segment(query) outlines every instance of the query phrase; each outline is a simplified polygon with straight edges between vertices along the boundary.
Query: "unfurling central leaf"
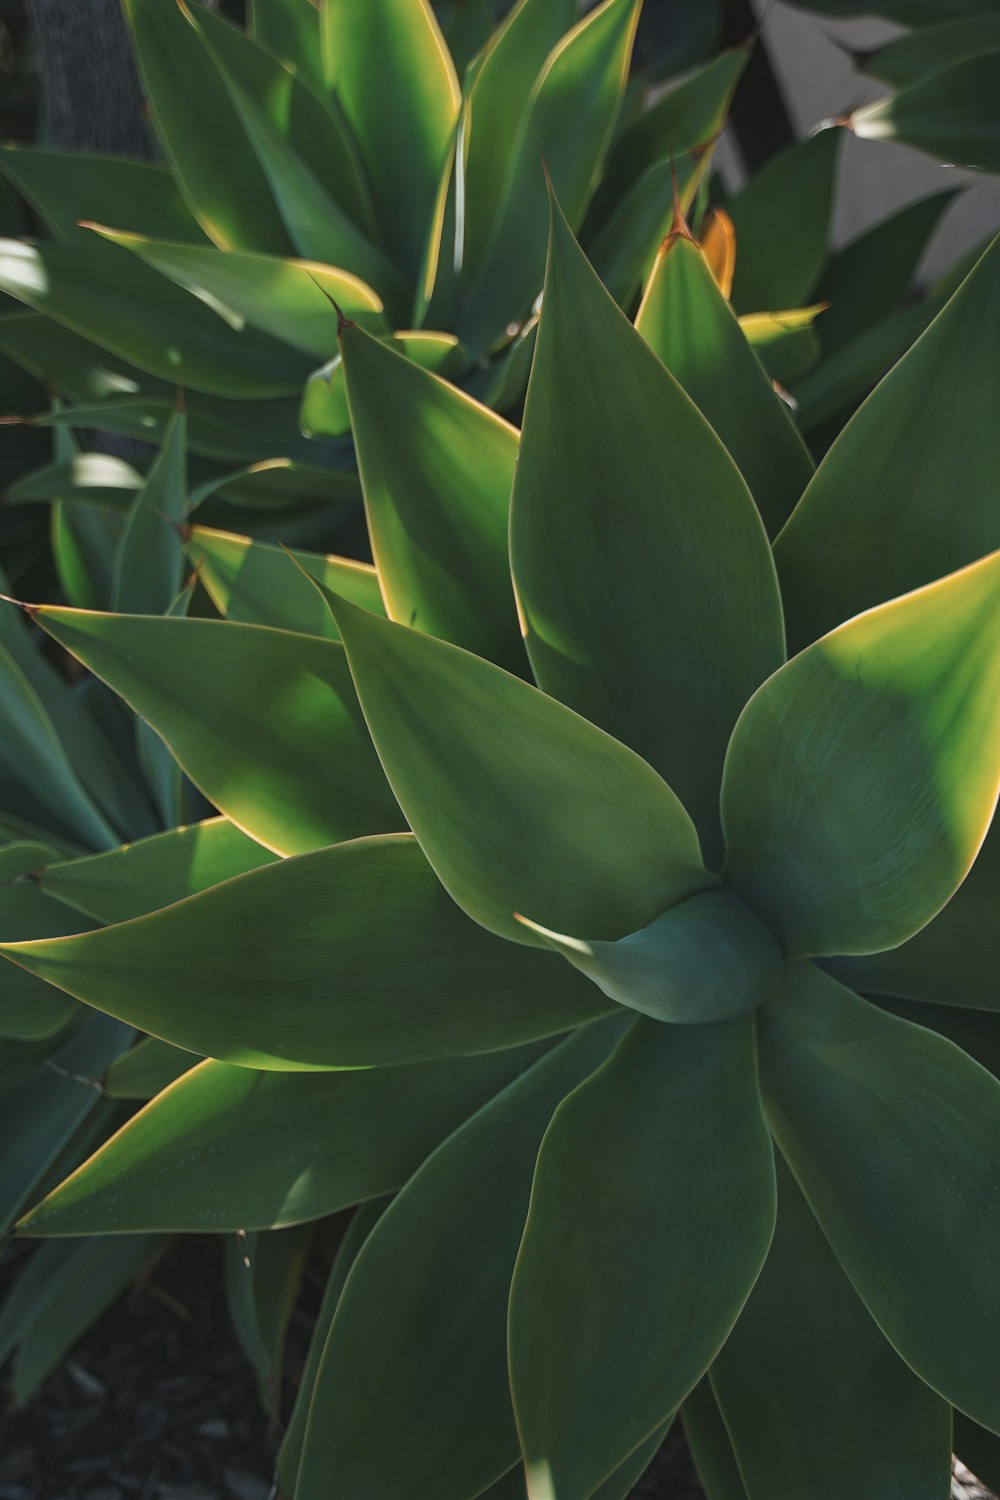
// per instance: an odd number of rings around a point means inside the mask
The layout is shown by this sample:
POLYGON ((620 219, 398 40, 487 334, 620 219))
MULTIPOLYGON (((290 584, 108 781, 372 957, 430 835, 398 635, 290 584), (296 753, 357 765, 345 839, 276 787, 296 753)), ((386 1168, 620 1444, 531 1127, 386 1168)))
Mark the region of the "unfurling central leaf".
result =
POLYGON ((726 1021, 754 1010, 774 992, 783 974, 783 957, 772 935, 741 897, 730 891, 713 890, 691 896, 644 927, 617 941, 588 941, 556 933, 520 917, 521 921, 589 978, 611 999, 659 1020, 682 1024, 726 1021))

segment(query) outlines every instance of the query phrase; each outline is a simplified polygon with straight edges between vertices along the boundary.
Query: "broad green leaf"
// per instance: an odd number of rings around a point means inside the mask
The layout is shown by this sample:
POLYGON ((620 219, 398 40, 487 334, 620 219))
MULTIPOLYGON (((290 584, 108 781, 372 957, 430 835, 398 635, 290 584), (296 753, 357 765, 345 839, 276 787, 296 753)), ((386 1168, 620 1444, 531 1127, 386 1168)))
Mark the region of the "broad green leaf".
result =
POLYGON ((736 231, 736 261, 732 300, 739 313, 799 306, 809 300, 824 266, 829 233, 840 131, 829 128, 799 142, 771 159, 726 206, 736 231))
POLYGON ((829 451, 774 547, 792 638, 802 645, 851 615, 966 564, 1000 546, 1000 514, 991 500, 993 476, 1000 465, 1000 426, 995 422, 992 389, 1000 364, 994 330, 1000 308, 1000 243, 997 239, 917 343, 864 404, 829 451), (961 496, 961 504, 947 503, 946 496, 961 496))
POLYGON ((551 52, 576 22, 576 7, 571 0, 519 0, 492 36, 468 93, 469 107, 468 127, 462 138, 465 204, 462 268, 467 281, 478 270, 494 232, 517 147, 519 133, 538 78, 551 52))
MULTIPOLYGON (((873 51, 856 54, 856 60, 867 72, 895 88, 903 88, 960 60, 1000 46, 1000 14, 976 14, 921 27, 903 35, 873 51)), ((980 0, 975 8, 985 10, 984 0, 980 0)))
POLYGON ((507 1380, 505 1314, 511 1275, 524 1222, 539 1142, 560 1099, 604 1060, 617 1032, 613 1024, 589 1028, 551 1051, 440 1146, 387 1209, 357 1257, 340 1299, 317 1375, 296 1490, 296 1500, 327 1500, 331 1473, 346 1493, 376 1493, 380 1500, 410 1500, 417 1495, 456 1498, 476 1494, 510 1469, 519 1456, 507 1380))
POLYGON ((339 639, 335 623, 324 601, 303 576, 303 572, 321 581, 326 587, 369 610, 381 613, 383 609, 377 574, 372 566, 336 556, 288 550, 252 538, 198 526, 191 528, 186 550, 216 608, 227 619, 339 639))
POLYGON ((685 212, 690 209, 709 160, 707 152, 698 163, 691 154, 675 162, 669 160, 651 167, 618 203, 608 219, 586 245, 588 255, 603 284, 621 308, 630 311, 635 307, 640 292, 651 276, 660 244, 673 224, 675 193, 685 212))
MULTIPOLYGON (((89 924, 76 914, 68 912, 41 892, 36 873, 51 860, 60 858, 56 851, 44 844, 22 842, 6 844, 0 850, 0 931, 6 941, 48 937, 86 930, 89 924)), ((46 983, 5 962, 0 979, 0 1038, 19 1041, 37 1041, 55 1036, 80 1014, 78 1005, 46 983)))
MULTIPOLYGON (((882 1500, 894 1494, 910 1500, 941 1500, 948 1491, 951 1443, 951 1409, 905 1365, 881 1333, 841 1269, 789 1171, 779 1161, 777 1226, 766 1264, 735 1327, 711 1368, 711 1381, 751 1500, 808 1494, 811 1500, 882 1500)), ((880 1137, 873 1137, 870 1150, 876 1156, 880 1137)))
POLYGON ((279 255, 291 253, 292 247, 267 181, 205 43, 199 25, 184 0, 122 0, 157 135, 179 185, 207 236, 221 248, 260 251, 279 255))
POLYGON ((508 561, 510 497, 518 451, 518 431, 457 388, 409 361, 353 325, 341 333, 341 349, 351 418, 372 548, 389 617, 517 669, 525 663, 508 561))
POLYGON ((216 807, 253 838, 280 853, 294 853, 368 833, 401 827, 402 819, 380 769, 356 699, 343 649, 337 642, 228 621, 108 615, 41 606, 32 613, 39 625, 104 681, 160 734, 186 773, 216 807))
POLYGON ((636 319, 636 328, 708 420, 743 473, 771 536, 781 527, 811 477, 814 467, 785 403, 776 394, 717 283, 699 246, 682 231, 670 235, 661 249, 636 319))
MULTIPOLYGON (((0 240, 0 289, 100 345, 165 380, 224 396, 250 398, 297 393, 308 373, 308 359, 303 354, 252 329, 235 324, 119 247, 94 236, 92 243, 67 245, 0 240)), ((274 267, 274 259, 250 257, 252 266, 274 267)), ((198 247, 180 247, 178 253, 198 253, 198 247)), ((220 270, 223 256, 213 256, 212 265, 220 270)), ((313 296, 319 303, 321 294, 313 286, 313 296)))
POLYGON ((790 967, 785 987, 758 1015, 762 1081, 769 1121, 776 1140, 842 1266, 884 1334, 911 1368, 944 1398, 995 1431, 1000 1425, 1000 1399, 993 1375, 997 1334, 995 1267, 1000 1245, 1000 1205, 996 1193, 1000 1115, 1000 1082, 944 1038, 874 1008, 807 964, 790 967))
POLYGON ((146 480, 127 515, 117 550, 114 609, 121 613, 163 614, 169 611, 180 589, 183 563, 183 545, 180 533, 185 518, 188 497, 186 475, 185 418, 178 412, 168 430, 163 445, 153 462, 146 480))
POLYGON ((602 182, 595 195, 588 222, 603 222, 619 198, 635 185, 649 168, 665 161, 676 160, 694 148, 710 145, 722 131, 734 90, 750 56, 748 48, 740 47, 722 53, 655 101, 620 135, 610 153, 602 182))
POLYGON ((369 0, 361 7, 348 0, 325 0, 320 19, 326 82, 334 90, 357 142, 379 223, 389 251, 403 270, 416 277, 422 254, 425 233, 460 104, 460 90, 449 55, 428 0, 369 0))
POLYGON ((543 281, 547 221, 542 160, 571 224, 581 220, 619 115, 638 17, 638 0, 605 0, 590 11, 551 53, 533 88, 509 171, 507 188, 497 212, 496 227, 480 273, 471 288, 458 332, 474 353, 487 349, 504 334, 505 327, 527 315, 543 281))
POLYGON ((995 918, 1000 908, 1000 826, 994 822, 966 879, 951 900, 933 920, 907 942, 888 951, 863 957, 838 959, 832 967, 838 978, 855 989, 909 999, 987 1010, 1000 1010, 1000 936, 995 918))
POLYGON ((339 602, 334 608, 364 711, 393 790, 430 863, 454 899, 480 924, 518 943, 544 944, 515 919, 519 910, 552 929, 615 939, 637 929, 680 899, 715 883, 701 866, 694 827, 669 787, 632 751, 539 690, 460 649, 339 602))
POLYGON ((15 1404, 23 1407, 37 1391, 49 1374, 65 1359, 100 1315, 125 1291, 160 1246, 157 1238, 143 1236, 119 1241, 96 1240, 59 1248, 61 1255, 46 1254, 47 1246, 29 1269, 31 1302, 18 1337, 12 1384, 15 1404))
POLYGON ((0 1231, 8 1229, 81 1125, 93 1114, 105 1111, 98 1081, 112 1060, 127 1046, 132 1032, 114 1019, 93 1015, 36 1066, 27 1080, 0 1097, 0 1231))
POLYGON ((292 1410, 285 1427, 276 1461, 277 1476, 285 1493, 294 1494, 315 1382, 327 1337, 348 1276, 361 1249, 391 1201, 391 1196, 371 1200, 359 1206, 354 1213, 337 1249, 311 1335, 307 1355, 292 1410))
MULTIPOLYGON (((592 1493, 590 1500, 626 1500, 633 1495, 636 1486, 666 1438, 673 1424, 671 1419, 634 1452, 613 1474, 592 1493)), ((482 1494, 477 1500, 526 1500, 528 1492, 524 1466, 520 1464, 482 1494)))
POLYGON ((174 1232, 273 1228, 315 1219, 401 1187, 440 1142, 537 1059, 538 1045, 456 1060, 452 1058, 393 1067, 306 1074, 263 1073, 190 1057, 190 1071, 150 1102, 27 1217, 20 1228, 31 1235, 107 1234, 153 1229, 174 1232))
POLYGON ((250 28, 255 39, 303 74, 318 88, 325 86, 320 51, 319 15, 314 0, 250 0, 250 28))
POLYGON ((61 740, 43 701, 9 649, 0 643, 0 765, 7 765, 51 814, 54 825, 88 848, 112 847, 121 840, 113 826, 99 809, 83 784, 69 756, 68 748, 61 740))
MULTIPOLYGON (((847 418, 932 322, 942 305, 936 300, 926 299, 897 311, 825 358, 815 369, 811 358, 805 371, 793 371, 788 377, 795 406, 797 424, 803 433, 809 434, 835 418, 839 419, 834 436, 838 436, 847 418)), ((815 342, 818 358, 819 342, 812 330, 807 330, 815 342)))
MULTIPOLYGON (((351 426, 342 358, 340 352, 311 374, 305 386, 299 417, 300 428, 307 437, 339 436, 350 432, 351 426)), ((445 376, 461 372, 464 358, 462 348, 455 335, 422 330, 395 331, 385 343, 425 370, 430 370, 445 376)))
POLYGON ((102 237, 129 250, 195 296, 208 300, 237 329, 244 320, 312 356, 325 357, 336 347, 338 316, 332 303, 340 305, 346 314, 379 329, 383 325, 381 300, 373 290, 350 273, 311 261, 287 260, 268 256, 230 252, 223 254, 214 249, 159 242, 95 226, 102 237))
POLYGON ((954 190, 941 192, 915 202, 888 217, 831 255, 817 289, 817 295, 830 304, 819 325, 824 354, 842 347, 897 310, 905 298, 928 243, 948 206, 956 199, 954 190))
POLYGON ((753 1010, 778 986, 783 970, 783 959, 772 937, 743 900, 731 891, 705 891, 675 906, 644 928, 615 942, 590 941, 548 931, 522 916, 520 920, 579 971, 587 975, 610 999, 659 1020, 680 1024, 729 1020, 753 1010))
POLYGON ((74 939, 0 946, 6 956, 94 1006, 183 1048, 249 1068, 285 1071, 376 1066, 492 1051, 559 1032, 601 1016, 610 1009, 593 987, 555 956, 499 941, 465 917, 445 893, 410 835, 356 840, 252 871, 157 912, 74 939))
MULTIPOLYGON (((784 659, 781 605, 766 535, 743 479, 708 423, 607 295, 555 204, 543 308, 527 401, 511 513, 511 560, 529 655, 538 684, 644 756, 669 782, 696 822, 708 862, 719 860, 718 783, 731 728, 751 692, 784 659)), ((584 927, 545 922, 548 927, 595 936, 584 927)), ((527 905, 524 913, 545 920, 527 905)))
POLYGON ((744 1019, 711 1026, 673 1027, 639 1019, 605 1065, 561 1104, 541 1144, 526 1227, 511 1287, 509 1335, 511 1386, 531 1498, 587 1495, 664 1422, 703 1375, 734 1323, 767 1254, 774 1223, 775 1194, 772 1150, 757 1091, 753 1022, 744 1019), (585 1385, 573 1377, 586 1370, 585 1385))
POLYGON ((856 135, 865 139, 893 140, 918 149, 948 163, 990 172, 1000 172, 1000 130, 995 103, 1000 86, 1000 49, 966 57, 910 85, 893 96, 852 112, 847 123, 856 135))
POLYGON ((682 1404, 681 1413, 685 1434, 699 1480, 708 1500, 749 1500, 733 1453, 731 1441, 712 1391, 710 1379, 706 1374, 682 1404))
POLYGON ((229 1315, 238 1340, 257 1375, 260 1406, 272 1423, 278 1421, 285 1341, 292 1312, 301 1291, 304 1270, 316 1229, 307 1224, 276 1231, 242 1233, 227 1242, 225 1265, 225 1290, 229 1315))
POLYGON ((144 1037, 112 1064, 102 1080, 104 1092, 109 1098, 148 1100, 159 1094, 198 1064, 199 1057, 153 1037, 144 1037))
POLYGON ((754 695, 737 724, 728 753, 722 787, 722 813, 727 845, 727 872, 792 956, 878 953, 910 938, 944 907, 967 874, 989 829, 1000 786, 1000 649, 1000 552, 952 575, 853 619, 793 658, 754 695))
POLYGON ((206 238, 169 172, 160 166, 119 157, 6 146, 0 149, 0 170, 28 199, 58 239, 72 239, 81 219, 111 220, 134 232, 173 241, 204 243, 206 238))
POLYGON ((71 504, 61 497, 53 503, 50 519, 50 535, 54 567, 63 594, 70 605, 81 608, 98 609, 110 607, 114 586, 114 559, 120 532, 120 516, 86 504, 71 504))
POLYGON ((213 818, 204 822, 173 829, 97 855, 47 864, 39 870, 38 889, 102 923, 119 923, 163 907, 236 876, 273 862, 276 856, 224 818, 213 818))

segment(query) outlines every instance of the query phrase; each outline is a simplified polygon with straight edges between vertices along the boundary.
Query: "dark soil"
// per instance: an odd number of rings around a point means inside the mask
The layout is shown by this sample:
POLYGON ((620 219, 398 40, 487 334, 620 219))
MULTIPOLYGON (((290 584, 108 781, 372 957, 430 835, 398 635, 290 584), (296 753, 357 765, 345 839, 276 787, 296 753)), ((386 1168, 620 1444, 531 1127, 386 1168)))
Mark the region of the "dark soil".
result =
MULTIPOLYGON (((175 1241, 146 1277, 92 1329, 24 1410, 5 1409, 0 1418, 0 1500, 274 1500, 273 1467, 280 1435, 261 1412, 256 1378, 234 1336, 224 1301, 219 1241, 188 1238, 175 1241)), ((632 1500, 705 1500, 678 1425, 633 1493, 632 1500)), ((322 1277, 310 1275, 288 1333, 282 1410, 290 1409, 322 1288, 322 1277)), ((966 1473, 953 1481, 953 1500, 995 1500, 966 1473)), ((0 1266, 0 1296, 8 1277, 0 1266)))

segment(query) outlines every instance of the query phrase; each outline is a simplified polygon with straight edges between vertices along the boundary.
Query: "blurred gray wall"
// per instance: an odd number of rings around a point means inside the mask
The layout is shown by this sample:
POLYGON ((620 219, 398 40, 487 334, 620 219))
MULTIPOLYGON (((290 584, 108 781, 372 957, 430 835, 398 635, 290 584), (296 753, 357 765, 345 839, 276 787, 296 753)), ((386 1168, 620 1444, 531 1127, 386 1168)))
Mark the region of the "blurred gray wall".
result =
MULTIPOLYGON (((929 248, 922 271, 929 280, 965 250, 1000 229, 1000 178, 939 165, 931 158, 896 143, 860 140, 844 131, 834 223, 834 244, 842 244, 896 209, 946 187, 968 185, 967 190, 950 207, 929 248)), ((873 19, 846 21, 816 16, 776 0, 753 0, 764 40, 798 135, 806 135, 815 124, 889 93, 883 85, 855 71, 847 52, 877 47, 902 33, 903 28, 873 19)), ((731 151, 720 165, 730 180, 740 171, 731 151)))

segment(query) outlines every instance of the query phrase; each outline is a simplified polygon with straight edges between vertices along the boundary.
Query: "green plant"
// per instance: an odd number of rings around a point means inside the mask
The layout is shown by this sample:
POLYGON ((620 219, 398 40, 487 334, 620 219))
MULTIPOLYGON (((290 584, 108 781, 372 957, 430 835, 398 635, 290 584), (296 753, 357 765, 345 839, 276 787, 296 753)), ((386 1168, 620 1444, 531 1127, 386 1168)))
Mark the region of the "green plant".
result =
POLYGON ((29 614, 155 727, 204 794, 257 844, 259 869, 223 821, 147 844, 40 871, 39 887, 86 905, 92 884, 147 869, 161 909, 82 935, 2 945, 5 956, 100 1011, 206 1058, 168 1087, 21 1222, 39 1236, 282 1228, 364 1202, 335 1265, 278 1471, 295 1500, 363 1494, 582 1500, 625 1495, 680 1409, 711 1500, 947 1494, 953 1404, 988 1453, 1000 1424, 995 1382, 998 1119, 995 904, 1000 540, 988 486, 1000 455, 990 409, 1000 247, 993 247, 813 470, 809 457, 682 222, 665 243, 632 328, 602 286, 556 210, 523 433, 351 324, 340 328, 347 390, 377 571, 306 557, 303 571, 260 543, 195 531, 188 544, 243 619, 155 618, 32 606, 29 614), (190 850, 213 848, 212 887, 197 894, 190 850), (266 600, 270 623, 245 623, 266 600))
MULTIPOLYGON (((40 420, 160 444, 175 406, 177 383, 185 387, 193 487, 221 481, 221 496, 205 509, 207 523, 326 546, 358 499, 329 293, 348 313, 420 362, 459 378, 488 403, 514 410, 523 397, 545 242, 544 191, 537 159, 541 150, 575 224, 587 218, 587 241, 609 283, 625 301, 637 296, 655 245, 669 225, 672 162, 691 196, 747 58, 745 49, 722 53, 654 103, 655 80, 628 77, 640 0, 605 0, 580 18, 576 0, 521 0, 495 28, 487 6, 464 4, 440 26, 426 0, 375 0, 359 8, 336 0, 260 0, 250 8, 249 33, 198 5, 131 0, 125 7, 163 165, 43 150, 3 148, 0 169, 46 225, 51 240, 7 242, 0 251, 0 287, 28 307, 0 318, 0 350, 58 390, 67 408, 40 420)), ((62 498, 68 477, 57 467, 32 477, 31 498, 62 498)), ((697 58, 678 54, 669 66, 681 69, 697 58)))

